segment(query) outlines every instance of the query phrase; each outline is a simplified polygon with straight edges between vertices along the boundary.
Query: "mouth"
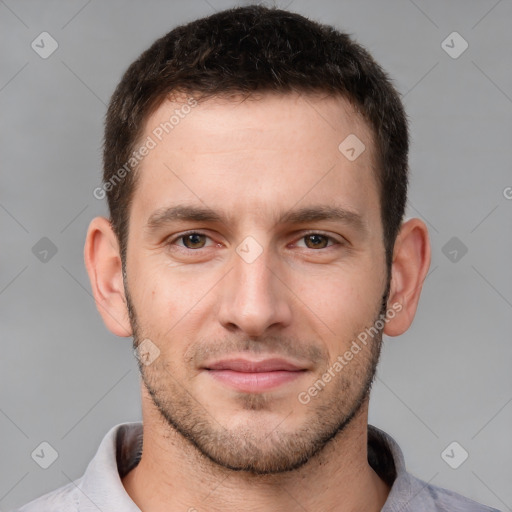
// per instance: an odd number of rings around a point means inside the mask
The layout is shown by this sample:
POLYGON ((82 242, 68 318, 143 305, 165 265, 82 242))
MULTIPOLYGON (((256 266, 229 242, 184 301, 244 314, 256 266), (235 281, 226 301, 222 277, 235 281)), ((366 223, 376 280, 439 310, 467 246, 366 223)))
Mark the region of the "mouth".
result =
POLYGON ((309 370, 304 367, 283 359, 272 358, 259 361, 252 361, 245 359, 237 358, 218 361, 206 365, 202 368, 216 381, 236 390, 249 393, 256 393, 270 390, 285 385, 303 376, 309 370))

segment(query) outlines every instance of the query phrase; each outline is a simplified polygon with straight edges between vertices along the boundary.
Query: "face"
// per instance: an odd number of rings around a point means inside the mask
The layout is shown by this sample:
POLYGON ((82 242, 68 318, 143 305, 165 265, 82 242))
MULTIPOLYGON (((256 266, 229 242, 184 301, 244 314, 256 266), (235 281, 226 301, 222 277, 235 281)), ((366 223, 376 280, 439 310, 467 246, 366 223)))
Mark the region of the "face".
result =
POLYGON ((143 140, 156 142, 142 161, 130 213, 125 286, 135 345, 147 354, 146 364, 139 364, 145 386, 162 418, 211 460, 224 467, 262 473, 289 471, 305 463, 348 425, 367 400, 380 352, 381 330, 362 345, 357 336, 373 328, 383 311, 388 280, 370 130, 344 99, 270 94, 242 101, 215 98, 186 109, 183 102, 166 102, 148 120, 143 140), (352 133, 366 146, 355 160, 353 151, 340 144, 352 133), (178 111, 172 125, 168 121, 178 111))

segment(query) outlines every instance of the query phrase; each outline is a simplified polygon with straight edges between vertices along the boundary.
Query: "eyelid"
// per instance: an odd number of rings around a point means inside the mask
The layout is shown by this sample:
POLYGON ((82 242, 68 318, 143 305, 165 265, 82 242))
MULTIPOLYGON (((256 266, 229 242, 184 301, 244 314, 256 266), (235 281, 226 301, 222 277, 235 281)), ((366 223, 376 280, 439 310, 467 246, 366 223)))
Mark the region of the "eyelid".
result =
MULTIPOLYGON (((339 239, 332 235, 321 230, 316 230, 312 229, 314 230, 309 230, 305 232, 301 232, 301 236, 295 240, 302 240, 306 237, 313 234, 322 236, 333 242, 332 244, 327 246, 324 250, 328 247, 331 247, 335 245, 342 245, 348 242, 342 237, 339 239)), ((310 250, 319 251, 323 249, 312 249, 310 250)), ((310 249, 307 246, 306 249, 310 249)))
POLYGON ((201 230, 190 230, 173 235, 165 240, 165 245, 176 245, 184 249, 192 251, 197 251, 204 248, 209 247, 209 245, 199 249, 190 249, 183 245, 177 245, 175 242, 182 239, 187 236, 192 234, 196 234, 204 236, 209 239, 213 241, 211 237, 206 233, 201 230))
MULTIPOLYGON (((176 245, 180 247, 189 251, 197 251, 211 246, 207 246, 197 249, 190 249, 183 245, 179 245, 175 244, 176 241, 181 240, 186 236, 192 234, 196 234, 204 236, 209 239, 213 241, 212 237, 205 232, 201 230, 197 230, 192 229, 184 232, 179 233, 168 238, 165 242, 166 245, 176 245)), ((324 232, 320 230, 316 230, 312 229, 305 232, 303 231, 301 232, 301 236, 296 239, 295 243, 300 240, 304 239, 305 237, 313 234, 320 235, 324 237, 333 242, 333 243, 327 246, 324 250, 328 247, 338 244, 340 245, 348 243, 347 240, 342 237, 339 239, 332 235, 328 233, 324 232)), ((321 249, 309 249, 316 251, 323 250, 321 249)))

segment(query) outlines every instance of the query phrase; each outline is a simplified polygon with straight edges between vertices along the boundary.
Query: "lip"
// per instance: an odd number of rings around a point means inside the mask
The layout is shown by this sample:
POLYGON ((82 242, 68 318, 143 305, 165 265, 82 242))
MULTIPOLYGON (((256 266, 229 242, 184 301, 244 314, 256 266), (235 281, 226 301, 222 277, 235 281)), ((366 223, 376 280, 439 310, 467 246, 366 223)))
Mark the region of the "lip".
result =
POLYGON ((278 358, 274 358, 257 361, 253 361, 240 358, 223 360, 208 364, 203 369, 216 380, 226 385, 239 391, 250 393, 258 393, 276 388, 292 381, 302 376, 307 372, 307 368, 301 367, 289 361, 278 358))
POLYGON ((258 361, 253 361, 241 358, 235 358, 218 361, 205 365, 205 368, 209 370, 230 370, 238 372, 255 373, 279 371, 298 371, 306 369, 284 359, 278 358, 271 358, 258 361))

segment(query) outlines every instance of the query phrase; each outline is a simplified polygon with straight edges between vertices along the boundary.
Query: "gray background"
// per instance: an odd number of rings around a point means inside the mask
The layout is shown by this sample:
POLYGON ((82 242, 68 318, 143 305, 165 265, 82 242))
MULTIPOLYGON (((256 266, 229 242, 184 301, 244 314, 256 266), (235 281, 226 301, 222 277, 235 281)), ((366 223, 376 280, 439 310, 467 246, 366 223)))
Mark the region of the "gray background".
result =
MULTIPOLYGON (((422 217, 430 227, 433 261, 413 327, 401 338, 387 338, 370 408, 370 422, 392 434, 403 448, 409 471, 426 481, 452 489, 501 510, 512 510, 512 346, 510 336, 512 320, 512 188, 512 69, 510 60, 512 11, 511 0, 453 1, 285 1, 278 4, 352 33, 390 73, 403 97, 412 126, 411 183, 408 215, 422 217), (454 440, 468 451, 470 457, 456 470, 449 467, 440 454, 454 440), (455 60, 440 45, 455 30, 470 44, 467 50, 455 60)), ((8 510, 81 476, 104 434, 116 423, 141 419, 138 373, 129 338, 117 338, 106 330, 94 305, 83 261, 83 246, 88 223, 96 215, 107 213, 104 203, 93 198, 92 190, 100 184, 102 125, 107 102, 123 71, 147 46, 176 25, 236 4, 225 0, 149 1, 0 1, 1 75, 0 79, 1 173, 0 217, 2 238, 0 262, 0 309, 2 344, 0 375, 0 509, 8 510), (31 452, 44 440, 59 452, 55 463, 44 471, 31 459, 31 452), (48 31, 60 46, 45 60, 30 47, 42 31, 48 31), (42 262, 31 250, 43 236, 50 239, 58 251, 42 262)), ((459 50, 461 42, 447 43, 459 50)))

